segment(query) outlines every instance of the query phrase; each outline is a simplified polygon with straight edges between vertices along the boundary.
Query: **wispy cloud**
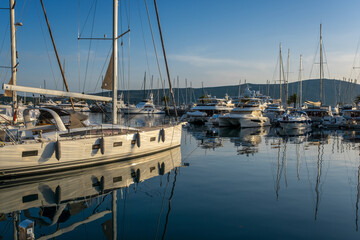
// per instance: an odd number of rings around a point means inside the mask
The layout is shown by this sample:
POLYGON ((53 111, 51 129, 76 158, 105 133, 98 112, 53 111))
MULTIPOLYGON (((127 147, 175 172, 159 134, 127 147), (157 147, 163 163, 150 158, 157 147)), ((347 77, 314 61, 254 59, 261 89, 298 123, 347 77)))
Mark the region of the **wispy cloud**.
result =
POLYGON ((223 58, 215 58, 193 55, 170 55, 169 58, 173 60, 179 61, 191 65, 199 67, 218 67, 220 68, 227 67, 231 68, 232 67, 240 68, 249 69, 267 70, 269 67, 273 67, 273 63, 257 61, 247 61, 235 59, 223 58))
MULTIPOLYGON (((346 52, 333 51, 326 53, 326 59, 324 56, 324 65, 325 77, 341 79, 344 77, 353 77, 354 72, 358 72, 357 69, 353 69, 353 67, 358 67, 360 64, 360 59, 358 55, 355 59, 355 63, 354 60, 355 54, 346 52)), ((319 65, 319 52, 316 56, 312 55, 307 56, 304 60, 304 65, 305 71, 310 73, 310 70, 312 69, 311 77, 306 75, 304 77, 314 78, 318 77, 319 65)))

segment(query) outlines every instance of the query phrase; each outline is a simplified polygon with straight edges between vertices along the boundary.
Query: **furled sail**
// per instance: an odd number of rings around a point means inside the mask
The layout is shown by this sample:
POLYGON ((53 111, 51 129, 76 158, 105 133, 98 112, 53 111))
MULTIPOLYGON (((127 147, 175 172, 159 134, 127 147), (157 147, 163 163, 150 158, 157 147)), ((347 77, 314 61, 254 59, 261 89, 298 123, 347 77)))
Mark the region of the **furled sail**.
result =
MULTIPOLYGON (((4 92, 4 96, 7 97, 12 97, 13 95, 12 91, 8 90, 5 90, 4 92)), ((9 85, 13 85, 13 81, 12 76, 9 82, 9 85)))
POLYGON ((108 67, 101 87, 103 89, 109 90, 113 90, 113 54, 112 54, 110 59, 108 67))

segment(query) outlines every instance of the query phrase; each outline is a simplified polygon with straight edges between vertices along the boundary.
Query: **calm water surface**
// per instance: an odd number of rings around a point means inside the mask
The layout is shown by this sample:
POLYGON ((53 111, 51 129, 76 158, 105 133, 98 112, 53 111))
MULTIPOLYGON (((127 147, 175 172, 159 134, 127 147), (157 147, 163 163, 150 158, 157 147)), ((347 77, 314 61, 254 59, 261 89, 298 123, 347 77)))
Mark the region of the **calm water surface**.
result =
MULTIPOLYGON (((192 126, 183 129, 182 146, 153 156, 55 175, 39 180, 28 179, 24 182, 13 182, 0 184, 0 239, 13 239, 15 218, 20 220, 30 219, 35 222, 35 238, 48 239, 111 239, 114 233, 118 239, 315 239, 358 239, 360 235, 358 231, 358 214, 360 183, 360 134, 352 131, 316 131, 300 136, 287 136, 274 128, 254 129, 212 129, 206 127, 192 126)), ((150 117, 135 117, 132 125, 147 125, 156 124, 164 120, 157 116, 155 120, 150 117)), ((91 115, 91 121, 103 121, 101 115, 91 115)))

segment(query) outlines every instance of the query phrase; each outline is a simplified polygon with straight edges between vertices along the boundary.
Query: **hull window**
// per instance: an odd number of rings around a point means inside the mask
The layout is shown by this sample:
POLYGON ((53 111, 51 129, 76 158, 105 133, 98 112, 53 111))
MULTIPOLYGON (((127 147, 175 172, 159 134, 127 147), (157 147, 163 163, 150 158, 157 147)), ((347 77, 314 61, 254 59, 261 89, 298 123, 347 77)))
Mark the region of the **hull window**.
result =
POLYGON ((113 145, 113 147, 117 147, 122 146, 122 142, 114 142, 113 145))
POLYGON ((22 157, 37 156, 38 154, 38 150, 34 150, 32 151, 23 151, 22 153, 22 157))
POLYGON ((119 177, 114 177, 113 179, 113 183, 122 181, 122 176, 117 176, 119 177))

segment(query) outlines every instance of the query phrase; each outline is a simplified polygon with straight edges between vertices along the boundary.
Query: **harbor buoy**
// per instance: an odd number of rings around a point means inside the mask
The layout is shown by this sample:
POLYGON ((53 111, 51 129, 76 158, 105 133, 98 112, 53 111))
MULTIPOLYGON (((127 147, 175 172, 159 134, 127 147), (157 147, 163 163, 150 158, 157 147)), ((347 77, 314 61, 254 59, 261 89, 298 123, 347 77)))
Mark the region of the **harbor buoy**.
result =
POLYGON ((105 150, 105 141, 103 137, 101 137, 100 140, 100 149, 102 156, 104 154, 105 150))
POLYGON ((165 131, 166 130, 162 129, 160 131, 160 137, 162 142, 166 141, 165 140, 165 131))
POLYGON ((55 149, 55 156, 58 161, 60 160, 61 156, 61 145, 59 141, 60 140, 57 140, 54 145, 55 149))
POLYGON ((140 133, 139 132, 135 134, 137 135, 135 136, 136 140, 137 147, 140 147, 141 143, 140 145, 140 133))

